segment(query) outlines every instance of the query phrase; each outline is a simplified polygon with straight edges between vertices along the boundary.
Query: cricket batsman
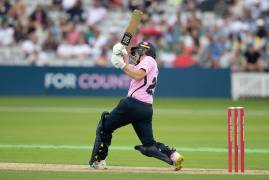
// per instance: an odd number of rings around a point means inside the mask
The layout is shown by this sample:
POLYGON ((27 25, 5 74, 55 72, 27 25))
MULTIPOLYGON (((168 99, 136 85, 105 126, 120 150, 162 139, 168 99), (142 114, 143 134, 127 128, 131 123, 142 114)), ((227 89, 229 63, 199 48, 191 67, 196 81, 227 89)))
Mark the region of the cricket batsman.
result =
POLYGON ((179 170, 182 168, 183 156, 179 154, 176 150, 170 148, 164 144, 156 141, 153 136, 152 123, 153 110, 152 106, 153 102, 153 97, 157 82, 158 70, 157 64, 155 60, 156 54, 154 46, 148 42, 142 42, 131 48, 129 55, 124 45, 118 43, 113 46, 113 53, 111 59, 112 64, 117 68, 121 69, 125 73, 132 78, 127 97, 121 99, 117 106, 110 112, 103 112, 96 130, 96 137, 93 148, 91 158, 89 162, 90 167, 98 169, 102 169, 106 168, 106 164, 105 160, 108 154, 109 146, 111 145, 112 133, 117 129, 131 123, 142 144, 135 146, 135 149, 139 151, 144 155, 149 157, 153 157, 163 161, 173 166, 175 170, 179 170), (131 63, 129 65, 129 59, 131 63))

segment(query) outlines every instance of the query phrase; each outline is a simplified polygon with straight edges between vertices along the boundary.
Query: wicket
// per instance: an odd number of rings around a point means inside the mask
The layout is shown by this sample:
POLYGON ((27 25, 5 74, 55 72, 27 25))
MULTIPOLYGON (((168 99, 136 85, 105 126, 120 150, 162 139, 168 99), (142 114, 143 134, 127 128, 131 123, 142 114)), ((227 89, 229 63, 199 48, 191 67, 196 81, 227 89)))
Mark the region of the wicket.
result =
POLYGON ((238 172, 238 150, 239 146, 238 141, 238 130, 239 132, 238 124, 240 123, 240 161, 241 163, 240 166, 242 174, 244 171, 244 108, 242 107, 229 107, 228 110, 228 123, 227 121, 228 129, 228 171, 231 172, 232 172, 232 146, 233 148, 232 141, 232 119, 234 119, 234 171, 237 172, 238 172), (238 120, 238 113, 240 114, 239 119, 240 117, 240 121, 239 123, 238 120))

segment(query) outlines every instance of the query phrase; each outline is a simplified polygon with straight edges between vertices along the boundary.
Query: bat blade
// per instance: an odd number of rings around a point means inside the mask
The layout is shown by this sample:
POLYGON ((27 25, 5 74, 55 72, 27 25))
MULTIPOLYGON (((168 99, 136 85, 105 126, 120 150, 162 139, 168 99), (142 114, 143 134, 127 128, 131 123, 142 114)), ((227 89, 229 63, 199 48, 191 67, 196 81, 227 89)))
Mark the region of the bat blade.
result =
POLYGON ((131 18, 124 34, 122 38, 121 43, 126 46, 128 46, 130 43, 132 38, 136 32, 139 24, 143 15, 143 12, 139 10, 134 10, 132 14, 131 18))

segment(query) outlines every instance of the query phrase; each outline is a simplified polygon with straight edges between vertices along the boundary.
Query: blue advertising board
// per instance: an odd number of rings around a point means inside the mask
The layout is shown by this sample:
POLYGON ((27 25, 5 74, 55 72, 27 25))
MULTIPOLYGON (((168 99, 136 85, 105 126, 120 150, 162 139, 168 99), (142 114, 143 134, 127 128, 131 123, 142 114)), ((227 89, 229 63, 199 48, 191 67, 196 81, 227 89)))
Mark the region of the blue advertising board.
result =
MULTIPOLYGON (((90 68, 80 67, 69 68, 65 67, 28 67, 0 66, 0 95, 36 95, 77 96, 126 96, 131 79, 120 70, 113 68, 100 68, 94 67, 90 68)), ((196 67, 190 68, 160 68, 155 95, 163 97, 230 97, 230 71, 227 69, 204 69, 196 67)))

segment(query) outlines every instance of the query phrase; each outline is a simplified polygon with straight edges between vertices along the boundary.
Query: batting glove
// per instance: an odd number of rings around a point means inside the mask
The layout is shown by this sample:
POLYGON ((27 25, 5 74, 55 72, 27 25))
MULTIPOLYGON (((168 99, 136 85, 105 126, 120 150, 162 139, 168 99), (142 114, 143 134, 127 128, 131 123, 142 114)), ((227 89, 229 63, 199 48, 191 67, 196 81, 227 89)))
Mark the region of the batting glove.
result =
POLYGON ((128 54, 126 48, 125 50, 125 46, 120 43, 118 43, 114 45, 113 48, 113 52, 112 50, 113 54, 118 55, 122 55, 120 56, 127 55, 128 54))
POLYGON ((120 55, 118 55, 112 54, 111 60, 111 64, 112 63, 114 67, 122 69, 126 66, 126 63, 124 61, 122 56, 120 55))

